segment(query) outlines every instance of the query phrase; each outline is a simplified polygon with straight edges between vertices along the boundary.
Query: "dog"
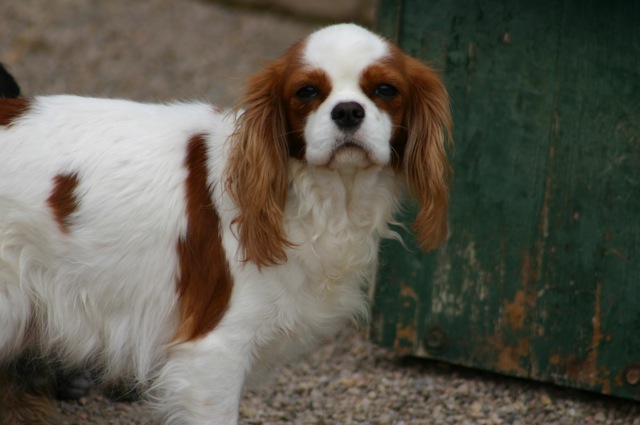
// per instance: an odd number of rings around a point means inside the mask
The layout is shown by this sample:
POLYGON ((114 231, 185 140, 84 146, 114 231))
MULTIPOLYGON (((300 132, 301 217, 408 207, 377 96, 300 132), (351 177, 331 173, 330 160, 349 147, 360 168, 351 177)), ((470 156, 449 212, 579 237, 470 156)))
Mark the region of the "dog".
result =
MULTIPOLYGON (((293 360, 350 321, 365 321, 368 313, 367 283, 375 271, 381 238, 398 238, 393 220, 405 196, 416 200, 417 214, 412 226, 421 249, 429 252, 443 242, 447 234, 448 195, 452 172, 446 154, 452 127, 447 91, 437 73, 378 35, 351 23, 323 27, 299 42, 249 80, 239 109, 224 110, 205 103, 144 104, 125 100, 87 98, 63 95, 0 100, 0 363, 8 365, 23 353, 50 358, 69 368, 92 364, 105 382, 126 380, 142 390, 155 417, 163 424, 236 424, 242 391, 282 361, 293 360)), ((13 396, 3 407, 5 425, 29 422, 16 415, 31 395, 14 393, 15 382, 5 374, 3 390, 13 396)))

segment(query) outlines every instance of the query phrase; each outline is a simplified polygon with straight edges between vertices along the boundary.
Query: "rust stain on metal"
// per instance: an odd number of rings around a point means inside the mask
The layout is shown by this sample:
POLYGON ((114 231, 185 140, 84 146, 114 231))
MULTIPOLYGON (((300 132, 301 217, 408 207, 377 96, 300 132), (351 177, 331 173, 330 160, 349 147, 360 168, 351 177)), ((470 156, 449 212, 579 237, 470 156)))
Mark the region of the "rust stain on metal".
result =
POLYGON ((520 283, 523 285, 528 285, 530 282, 535 281, 539 278, 538 269, 532 265, 531 257, 529 253, 525 253, 520 266, 520 283))
POLYGON ((565 354, 557 353, 551 357, 550 363, 564 371, 570 380, 594 387, 600 387, 600 391, 605 394, 611 394, 613 385, 622 386, 622 380, 620 376, 615 377, 612 381, 610 371, 604 367, 598 365, 600 347, 602 342, 608 340, 609 336, 604 333, 602 327, 602 283, 598 282, 596 286, 594 305, 594 314, 592 318, 592 334, 586 357, 581 359, 574 354, 565 354))
POLYGON ((596 283, 596 291, 594 303, 594 315, 592 319, 593 330, 592 333, 592 339, 589 348, 589 353, 586 360, 585 369, 588 381, 596 385, 600 384, 604 393, 611 393, 611 382, 607 379, 602 379, 601 376, 610 375, 604 368, 599 368, 597 364, 598 362, 600 345, 604 338, 601 321, 602 317, 602 304, 601 300, 602 294, 602 282, 596 283))
MULTIPOLYGON (((553 172, 552 174, 553 167, 551 165, 555 157, 555 145, 559 137, 560 127, 560 119, 557 111, 554 111, 552 116, 551 135, 551 142, 549 148, 547 160, 547 170, 545 182, 545 189, 539 224, 541 235, 539 242, 542 245, 544 240, 546 240, 548 233, 549 219, 548 219, 552 195, 553 172)), ((543 252, 542 246, 537 246, 539 255, 543 252)), ((541 258, 538 258, 538 265, 541 265, 541 258)))
POLYGON ((553 182, 554 180, 552 164, 555 157, 555 145, 559 136, 560 121, 557 111, 554 111, 552 116, 551 135, 551 141, 547 156, 547 161, 543 200, 539 216, 538 224, 539 234, 534 247, 533 258, 527 253, 523 259, 521 266, 521 273, 520 280, 524 287, 528 287, 532 283, 537 282, 541 276, 546 245, 549 232, 549 213, 551 206, 553 194, 553 182))
POLYGON ((496 333, 488 341, 493 349, 495 367, 498 371, 523 377, 530 377, 530 371, 528 366, 531 362, 531 351, 529 321, 530 316, 534 313, 537 300, 536 283, 539 279, 543 254, 543 236, 536 245, 536 252, 534 256, 527 252, 522 259, 520 279, 520 288, 514 294, 512 299, 504 299, 503 304, 502 320, 496 325, 496 333), (505 335, 512 335, 505 344, 505 335))
POLYGON ((402 297, 406 297, 410 298, 415 301, 418 301, 418 296, 414 288, 410 286, 405 284, 401 284, 400 294, 402 297))
POLYGON ((572 353, 570 354, 557 354, 552 357, 556 360, 552 364, 556 365, 561 372, 571 381, 595 388, 599 388, 600 392, 611 395, 613 386, 622 386, 622 378, 618 376, 612 379, 610 371, 603 367, 597 367, 590 364, 588 359, 581 359, 572 353))
POLYGON ((505 312, 508 323, 515 325, 513 329, 521 329, 524 323, 527 313, 532 312, 535 307, 537 299, 535 288, 535 284, 540 278, 542 266, 543 251, 543 241, 538 241, 536 249, 536 256, 535 263, 532 259, 530 254, 526 253, 523 258, 520 268, 520 282, 522 289, 516 292, 513 302, 505 302, 505 312))
MULTIPOLYGON (((417 317, 407 317, 403 320, 399 320, 396 324, 394 343, 394 350, 403 354, 409 354, 413 353, 416 346, 418 337, 417 332, 417 317)), ((403 281, 400 281, 399 300, 401 301, 402 309, 407 312, 415 310, 419 297, 414 288, 403 281)))
MULTIPOLYGON (((541 239, 545 239, 548 235, 549 217, 550 202, 552 197, 552 182, 553 180, 551 172, 548 172, 545 182, 545 189, 543 203, 540 215, 539 228, 541 232, 541 239)), ((555 150, 552 144, 549 149, 549 160, 550 162, 555 155, 555 150)))
POLYGON ((516 291, 512 299, 503 300, 503 309, 502 320, 496 329, 496 333, 489 341, 493 347, 497 356, 495 363, 496 369, 502 372, 523 377, 530 377, 530 371, 528 365, 532 362, 531 353, 529 318, 534 313, 537 300, 536 284, 540 277, 543 254, 543 244, 544 236, 542 236, 536 245, 536 251, 534 256, 527 252, 523 257, 521 266, 520 283, 521 288, 516 291), (513 335, 509 339, 509 343, 505 343, 504 335, 513 335))
POLYGON ((615 255, 619 257, 621 259, 625 261, 629 260, 628 259, 628 256, 623 253, 617 249, 612 249, 611 252, 615 255))
POLYGON ((519 341, 517 345, 509 345, 505 346, 500 350, 497 363, 497 367, 501 372, 512 373, 518 376, 528 377, 529 373, 527 369, 521 365, 521 359, 529 357, 530 343, 528 336, 519 341))
POLYGON ((528 309, 529 306, 535 303, 535 298, 527 295, 523 289, 516 292, 513 302, 506 300, 504 302, 504 314, 506 323, 508 323, 513 331, 522 330, 524 327, 528 309))
POLYGON ((401 354, 411 354, 417 338, 417 333, 416 328, 414 323, 404 325, 401 323, 397 323, 394 344, 394 350, 401 354))
POLYGON ((587 364, 592 375, 596 373, 596 366, 598 358, 600 344, 604 337, 602 331, 601 319, 602 315, 602 307, 601 303, 602 289, 602 283, 598 282, 596 285, 596 290, 594 306, 594 315, 592 319, 593 330, 591 342, 589 346, 589 353, 587 359, 587 364))
POLYGON ((522 377, 530 377, 530 372, 527 365, 530 363, 530 336, 525 336, 512 343, 505 343, 503 339, 503 334, 499 331, 495 334, 487 339, 487 347, 485 354, 491 355, 495 370, 504 373, 522 377))

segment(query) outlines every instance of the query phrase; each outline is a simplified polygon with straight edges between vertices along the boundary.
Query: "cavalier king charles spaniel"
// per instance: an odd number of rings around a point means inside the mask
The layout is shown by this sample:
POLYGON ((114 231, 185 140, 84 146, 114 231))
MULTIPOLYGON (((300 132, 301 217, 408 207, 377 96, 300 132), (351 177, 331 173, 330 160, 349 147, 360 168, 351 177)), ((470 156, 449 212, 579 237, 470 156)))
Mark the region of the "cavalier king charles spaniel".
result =
POLYGON ((346 321, 367 319, 367 283, 375 271, 380 239, 398 237, 391 227, 405 193, 416 200, 418 211, 412 226, 420 245, 426 252, 438 246, 447 235, 446 221, 450 167, 445 152, 452 124, 447 93, 436 73, 380 37, 351 23, 323 28, 299 42, 249 80, 240 110, 224 110, 205 103, 144 104, 123 100, 86 98, 62 95, 0 100, 0 365, 0 401, 5 425, 54 423, 52 412, 34 412, 33 394, 22 390, 12 366, 20 355, 43 357, 69 369, 91 364, 104 382, 124 381, 141 388, 159 422, 169 424, 233 424, 238 422, 238 406, 243 388, 284 360, 292 358, 338 330, 346 321))

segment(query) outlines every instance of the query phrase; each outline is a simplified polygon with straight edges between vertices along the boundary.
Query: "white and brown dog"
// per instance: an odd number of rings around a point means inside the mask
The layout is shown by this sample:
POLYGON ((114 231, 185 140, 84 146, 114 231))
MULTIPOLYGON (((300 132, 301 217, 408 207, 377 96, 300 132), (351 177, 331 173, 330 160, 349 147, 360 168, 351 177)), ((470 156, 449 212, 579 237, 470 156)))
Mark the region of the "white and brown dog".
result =
MULTIPOLYGON (((105 380, 129 380, 142 386, 160 422, 174 424, 236 424, 242 387, 281 360, 291 358, 338 329, 347 320, 367 316, 366 284, 375 268, 380 238, 396 236, 389 227, 405 191, 416 199, 420 207, 413 227, 424 250, 435 248, 446 237, 449 167, 445 150, 451 123, 447 92, 434 72, 377 35, 353 24, 340 24, 312 33, 248 82, 242 111, 224 111, 203 103, 149 104, 68 96, 51 96, 0 100, 0 363, 9 364, 24 352, 47 356, 72 367, 88 363, 96 366, 105 380)), ((20 423, 19 412, 25 397, 5 397, 5 424, 20 423)), ((5 392, 10 391, 12 378, 4 375, 5 392)))

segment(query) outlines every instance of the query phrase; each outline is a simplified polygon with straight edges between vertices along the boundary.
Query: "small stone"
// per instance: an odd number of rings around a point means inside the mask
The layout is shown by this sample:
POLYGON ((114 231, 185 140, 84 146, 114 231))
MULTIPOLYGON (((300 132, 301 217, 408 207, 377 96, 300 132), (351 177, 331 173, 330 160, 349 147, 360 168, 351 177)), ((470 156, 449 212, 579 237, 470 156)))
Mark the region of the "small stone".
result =
POLYGON ((546 393, 542 393, 539 398, 541 404, 545 406, 548 406, 552 404, 553 403, 551 399, 546 393))
POLYGON ((470 413, 471 417, 476 418, 477 418, 483 415, 482 414, 483 407, 482 403, 476 401, 471 404, 470 409, 470 413))
POLYGON ((596 423, 604 422, 606 421, 606 417, 603 412, 599 412, 594 415, 594 419, 596 423))
POLYGON ((469 392, 469 387, 467 383, 462 383, 456 390, 456 392, 460 394, 468 394, 469 392))
POLYGON ((343 378, 339 380, 339 384, 347 387, 351 387, 355 386, 356 383, 355 379, 347 377, 348 378, 343 378))
POLYGON ((495 425, 499 425, 503 424, 504 421, 495 413, 490 413, 489 416, 489 420, 490 424, 495 425))

